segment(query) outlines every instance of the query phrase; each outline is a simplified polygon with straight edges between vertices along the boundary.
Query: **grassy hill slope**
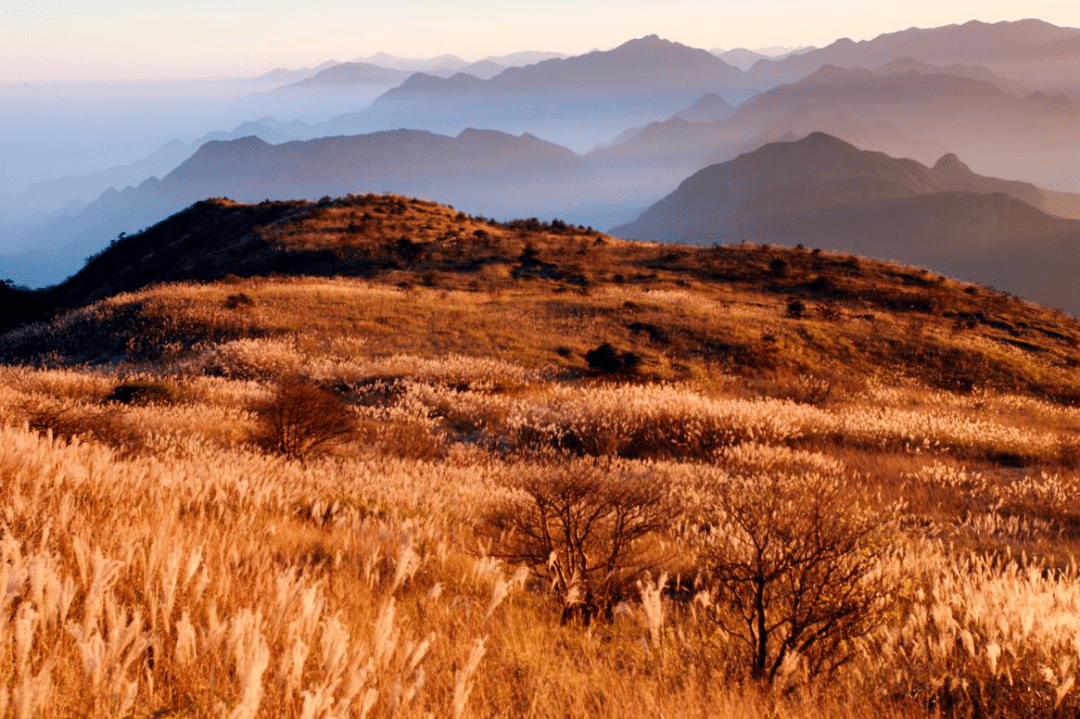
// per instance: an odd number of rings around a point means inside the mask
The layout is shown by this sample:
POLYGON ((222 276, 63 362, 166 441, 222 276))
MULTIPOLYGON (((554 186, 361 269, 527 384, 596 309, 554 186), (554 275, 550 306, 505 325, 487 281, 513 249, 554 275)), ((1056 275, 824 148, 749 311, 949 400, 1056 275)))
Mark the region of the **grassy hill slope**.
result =
MULTIPOLYGON (((0 698, 42 715, 317 717, 354 713, 370 716, 938 716, 945 705, 960 714, 1055 717, 1080 708, 1074 684, 1080 588, 1073 558, 1080 549, 1080 322, 1060 312, 912 267, 809 249, 751 245, 684 248, 622 241, 562 223, 495 223, 402 197, 367 196, 312 203, 203 202, 140 234, 121 239, 66 284, 29 296, 9 287, 4 302, 35 300, 40 317, 0 337, 0 495, 7 590, 0 619, 0 698), (841 607, 859 622, 834 624, 768 678, 754 678, 754 652, 739 629, 737 595, 720 574, 749 527, 771 532, 770 546, 795 551, 858 530, 860 539, 809 555, 801 583, 771 585, 768 616, 790 612, 797 586, 816 586, 809 611, 841 607), (305 409, 309 419, 331 422, 334 442, 292 458, 270 439, 279 408, 305 409), (592 522, 579 545, 546 544, 540 530, 559 515, 592 522), (846 586, 827 566, 862 577, 846 586), (538 520, 546 501, 570 505, 538 520)), ((790 625, 780 622, 764 648, 775 659, 790 625)))

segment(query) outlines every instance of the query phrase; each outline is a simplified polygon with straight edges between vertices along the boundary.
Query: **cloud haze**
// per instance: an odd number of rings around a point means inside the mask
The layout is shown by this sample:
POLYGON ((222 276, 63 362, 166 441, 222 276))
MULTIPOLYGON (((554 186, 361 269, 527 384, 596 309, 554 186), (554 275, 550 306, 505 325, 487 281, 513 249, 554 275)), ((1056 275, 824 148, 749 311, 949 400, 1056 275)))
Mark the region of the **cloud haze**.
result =
POLYGON ((763 0, 753 3, 717 3, 704 0, 674 0, 661 4, 646 0, 596 0, 586 4, 565 0, 498 2, 491 0, 400 0, 394 3, 334 0, 299 4, 288 0, 187 0, 182 3, 136 2, 132 0, 96 0, 92 3, 9 0, 0 3, 0 74, 7 82, 182 77, 261 72, 271 66, 302 66, 333 58, 344 60, 381 51, 420 56, 449 52, 472 58, 529 48, 575 53, 614 46, 628 38, 653 33, 699 47, 753 47, 773 45, 827 44, 841 35, 860 40, 908 26, 931 27, 977 18, 989 22, 1035 17, 1063 26, 1080 26, 1080 6, 1072 2, 1037 0, 1021 5, 1005 0, 941 2, 918 0, 901 4, 878 4, 868 13, 865 3, 848 0, 808 3, 791 0, 763 0))

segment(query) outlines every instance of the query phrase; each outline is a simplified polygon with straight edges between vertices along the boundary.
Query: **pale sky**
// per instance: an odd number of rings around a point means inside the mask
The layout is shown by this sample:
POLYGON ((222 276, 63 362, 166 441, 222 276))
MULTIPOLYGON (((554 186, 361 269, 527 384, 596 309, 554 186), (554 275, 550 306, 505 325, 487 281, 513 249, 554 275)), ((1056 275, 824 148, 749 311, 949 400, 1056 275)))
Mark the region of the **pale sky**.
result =
POLYGON ((1062 26, 1080 27, 1080 0, 921 0, 864 2, 853 0, 724 0, 208 0, 186 0, 170 3, 153 0, 0 0, 0 82, 141 79, 253 75, 277 67, 306 67, 331 59, 342 61, 382 51, 419 58, 451 52, 469 59, 521 50, 549 50, 576 54, 596 48, 608 49, 632 38, 653 33, 700 48, 825 45, 843 36, 858 40, 914 26, 931 27, 977 19, 988 22, 1034 17, 1062 26))

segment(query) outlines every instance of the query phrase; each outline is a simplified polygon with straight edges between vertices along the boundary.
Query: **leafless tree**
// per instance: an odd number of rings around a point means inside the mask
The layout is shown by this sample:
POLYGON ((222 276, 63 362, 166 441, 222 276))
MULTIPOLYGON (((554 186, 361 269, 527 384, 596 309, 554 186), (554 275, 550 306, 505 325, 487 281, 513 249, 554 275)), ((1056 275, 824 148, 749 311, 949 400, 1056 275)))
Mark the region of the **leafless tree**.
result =
POLYGON ((673 520, 673 506, 664 487, 648 472, 625 465, 604 465, 586 460, 545 463, 529 468, 515 484, 520 496, 489 515, 485 527, 495 535, 494 554, 510 561, 527 565, 549 580, 552 588, 561 597, 564 620, 579 614, 587 622, 596 612, 607 612, 632 585, 632 580, 647 568, 639 550, 645 537, 670 526, 673 520))
POLYGON ((699 518, 688 532, 714 594, 713 615, 723 631, 743 645, 753 678, 772 683, 788 661, 798 659, 810 676, 835 670, 854 657, 852 640, 867 634, 883 621, 892 602, 894 583, 882 567, 892 515, 859 510, 856 493, 842 480, 812 474, 793 476, 773 473, 725 478, 716 476, 701 489, 699 518))

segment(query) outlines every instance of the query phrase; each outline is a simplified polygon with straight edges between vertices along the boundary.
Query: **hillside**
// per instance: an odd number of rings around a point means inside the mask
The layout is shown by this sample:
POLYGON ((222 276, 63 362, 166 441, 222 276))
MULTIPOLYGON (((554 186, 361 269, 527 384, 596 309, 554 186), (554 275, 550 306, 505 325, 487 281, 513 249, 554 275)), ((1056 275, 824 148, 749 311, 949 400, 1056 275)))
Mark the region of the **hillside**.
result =
POLYGON ((36 303, 40 320, 0 334, 0 471, 10 655, 1 659, 14 687, 34 686, 33 705, 52 715, 329 717, 523 716, 825 719, 840 716, 934 717, 945 702, 960 715, 1055 717, 1080 711, 1080 692, 1074 687, 1080 509, 1080 322, 1060 312, 913 267, 824 251, 766 246, 682 247, 624 241, 562 223, 498 223, 397 195, 251 204, 209 199, 110 246, 64 286, 33 294, 0 284, 0 318, 36 303), (726 578, 731 568, 749 567, 768 587, 766 669, 744 637, 724 629, 755 606, 726 578), (784 644, 838 611, 856 621, 822 627, 787 670, 777 660, 784 644), (763 564, 741 548, 758 542, 778 553, 763 564))
MULTIPOLYGON (((865 259, 772 247, 679 248, 622 241, 568 225, 526 221, 504 224, 474 218, 438 205, 388 196, 353 196, 334 201, 240 204, 227 200, 203 201, 141 233, 118 240, 62 285, 35 293, 39 316, 48 317, 57 309, 103 302, 119 326, 106 321, 95 331, 97 311, 75 313, 82 328, 73 332, 70 318, 8 336, 4 346, 8 359, 50 356, 69 363, 123 361, 126 347, 143 346, 135 337, 154 316, 192 328, 183 342, 193 347, 223 331, 243 338, 287 330, 235 325, 248 313, 239 311, 221 327, 205 326, 212 336, 200 338, 197 318, 218 300, 200 300, 190 307, 191 321, 178 319, 189 312, 149 287, 161 282, 226 282, 207 296, 261 286, 267 276, 353 277, 380 284, 476 294, 470 303, 495 293, 524 293, 514 304, 565 295, 523 328, 504 327, 506 345, 535 359, 574 366, 592 341, 616 336, 647 358, 645 366, 659 377, 693 376, 718 362, 729 370, 754 374, 784 367, 831 373, 832 349, 843 345, 852 370, 872 376, 899 363, 948 387, 1000 379, 1043 396, 1071 395, 1070 383, 988 352, 991 346, 1026 346, 1067 366, 1074 360, 1072 321, 1038 307, 911 269, 865 259), (874 342, 796 333, 782 340, 753 340, 739 320, 698 327, 666 321, 659 309, 618 311, 609 317, 593 314, 599 334, 555 341, 559 319, 555 305, 591 303, 588 297, 651 291, 719 298, 729 307, 762 303, 780 311, 796 298, 812 313, 827 306, 829 332, 841 331, 843 317, 895 313, 943 328, 970 321, 974 335, 958 337, 955 350, 917 348, 902 337, 907 319, 878 323, 874 342), (134 291, 156 300, 108 300, 134 291), (966 360, 953 368, 942 363, 950 351, 966 360), (973 354, 965 348, 974 337, 989 345, 973 354), (550 355, 559 343, 573 350, 565 359, 550 355), (85 333, 100 331, 101 345, 85 333), (545 331, 536 323, 556 322, 545 331), (919 367, 920 356, 933 366, 919 367)), ((409 339, 452 343, 444 351, 468 352, 449 338, 409 339)), ((463 340, 473 331, 459 327, 463 340)))

